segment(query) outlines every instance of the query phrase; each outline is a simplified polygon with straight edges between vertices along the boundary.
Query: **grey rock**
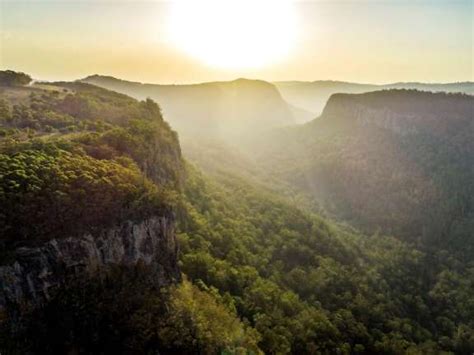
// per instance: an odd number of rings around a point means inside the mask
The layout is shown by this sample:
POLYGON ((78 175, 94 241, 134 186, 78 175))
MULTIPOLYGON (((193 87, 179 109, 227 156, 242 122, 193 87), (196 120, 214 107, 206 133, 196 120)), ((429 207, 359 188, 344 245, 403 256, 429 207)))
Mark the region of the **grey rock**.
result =
POLYGON ((50 299, 55 290, 72 277, 105 270, 113 265, 133 266, 138 263, 142 263, 152 268, 157 286, 164 286, 180 280, 180 272, 178 266, 178 249, 175 236, 174 217, 170 215, 161 217, 155 217, 136 223, 128 221, 116 227, 101 232, 94 236, 89 234, 81 237, 70 237, 50 240, 39 247, 29 248, 19 248, 16 252, 15 263, 0 267, 0 313, 7 312, 10 306, 27 303, 34 306, 50 299))

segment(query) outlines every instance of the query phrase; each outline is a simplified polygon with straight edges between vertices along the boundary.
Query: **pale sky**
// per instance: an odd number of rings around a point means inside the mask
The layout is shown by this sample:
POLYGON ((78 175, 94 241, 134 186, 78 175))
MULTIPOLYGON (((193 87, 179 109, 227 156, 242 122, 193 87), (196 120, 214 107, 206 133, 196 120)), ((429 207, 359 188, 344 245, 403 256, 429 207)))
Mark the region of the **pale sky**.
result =
POLYGON ((37 79, 54 80, 72 80, 98 73, 135 81, 159 83, 184 83, 234 79, 239 77, 256 78, 270 81, 283 80, 338 80, 377 83, 406 81, 445 82, 473 80, 473 24, 474 18, 473 1, 415 1, 365 1, 359 0, 286 2, 284 8, 274 2, 263 0, 257 4, 244 1, 216 5, 215 0, 198 1, 200 6, 154 1, 114 1, 110 0, 84 1, 18 1, 0 0, 0 69, 11 69, 27 72, 37 79), (247 63, 259 65, 247 67, 247 63))

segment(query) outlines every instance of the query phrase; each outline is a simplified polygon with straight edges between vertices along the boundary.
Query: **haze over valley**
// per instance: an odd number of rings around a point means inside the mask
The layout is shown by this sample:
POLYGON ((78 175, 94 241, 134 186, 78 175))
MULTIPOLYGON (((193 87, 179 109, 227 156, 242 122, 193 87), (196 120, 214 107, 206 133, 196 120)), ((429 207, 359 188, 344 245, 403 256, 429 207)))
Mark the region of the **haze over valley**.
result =
POLYGON ((472 2, 318 2, 209 0, 160 2, 40 2, 1 2, 0 50, 0 354, 473 354, 474 348, 474 80, 472 69, 472 2))

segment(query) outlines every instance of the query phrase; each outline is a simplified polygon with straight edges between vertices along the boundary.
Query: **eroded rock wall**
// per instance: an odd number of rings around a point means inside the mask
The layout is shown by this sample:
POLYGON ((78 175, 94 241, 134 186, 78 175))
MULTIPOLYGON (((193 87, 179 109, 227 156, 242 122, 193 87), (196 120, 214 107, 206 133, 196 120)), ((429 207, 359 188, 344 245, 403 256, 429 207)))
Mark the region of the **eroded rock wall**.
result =
POLYGON ((178 250, 175 234, 174 217, 171 215, 151 218, 140 222, 126 222, 116 227, 102 232, 95 236, 87 235, 77 238, 52 239, 39 247, 31 248, 21 248, 17 250, 15 260, 12 264, 0 267, 0 311, 8 311, 9 305, 19 304, 27 302, 34 305, 48 300, 56 288, 65 283, 68 279, 107 269, 110 265, 119 265, 132 266, 138 263, 143 263, 151 268, 156 275, 154 279, 159 287, 178 281, 180 277, 178 265, 178 250))

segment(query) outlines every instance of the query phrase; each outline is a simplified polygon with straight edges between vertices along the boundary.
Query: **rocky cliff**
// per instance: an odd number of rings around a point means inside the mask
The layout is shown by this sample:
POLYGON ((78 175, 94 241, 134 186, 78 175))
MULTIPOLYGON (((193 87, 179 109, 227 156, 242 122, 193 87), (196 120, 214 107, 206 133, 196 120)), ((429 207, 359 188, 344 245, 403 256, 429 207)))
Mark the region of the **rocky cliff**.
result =
POLYGON ((355 83, 336 81, 316 81, 312 82, 294 81, 287 81, 285 82, 275 82, 273 83, 281 93, 284 99, 289 103, 306 110, 314 113, 315 116, 319 115, 323 110, 327 102, 331 96, 338 93, 351 94, 357 94, 385 90, 401 89, 416 90, 431 92, 464 93, 474 95, 474 82, 443 83, 445 84, 428 83, 404 82, 380 85, 355 83))
POLYGON ((385 129, 397 134, 404 135, 419 133, 440 137, 458 135, 461 130, 470 129, 472 122, 472 113, 473 97, 469 95, 422 92, 414 90, 386 90, 361 94, 335 94, 331 96, 320 118, 330 124, 335 124, 341 127, 348 127, 352 129, 354 124, 367 128, 375 127, 385 129))
POLYGON ((163 286, 179 280, 180 276, 177 261, 177 245, 175 237, 174 217, 170 215, 151 218, 138 223, 126 222, 116 227, 104 231, 96 235, 85 235, 79 238, 52 239, 39 247, 20 248, 16 252, 16 258, 12 264, 0 267, 0 311, 9 312, 17 306, 23 304, 37 305, 49 299, 57 288, 70 279, 104 270, 113 265, 124 265, 133 266, 141 262, 150 267, 156 274, 154 278, 159 286, 163 286))

